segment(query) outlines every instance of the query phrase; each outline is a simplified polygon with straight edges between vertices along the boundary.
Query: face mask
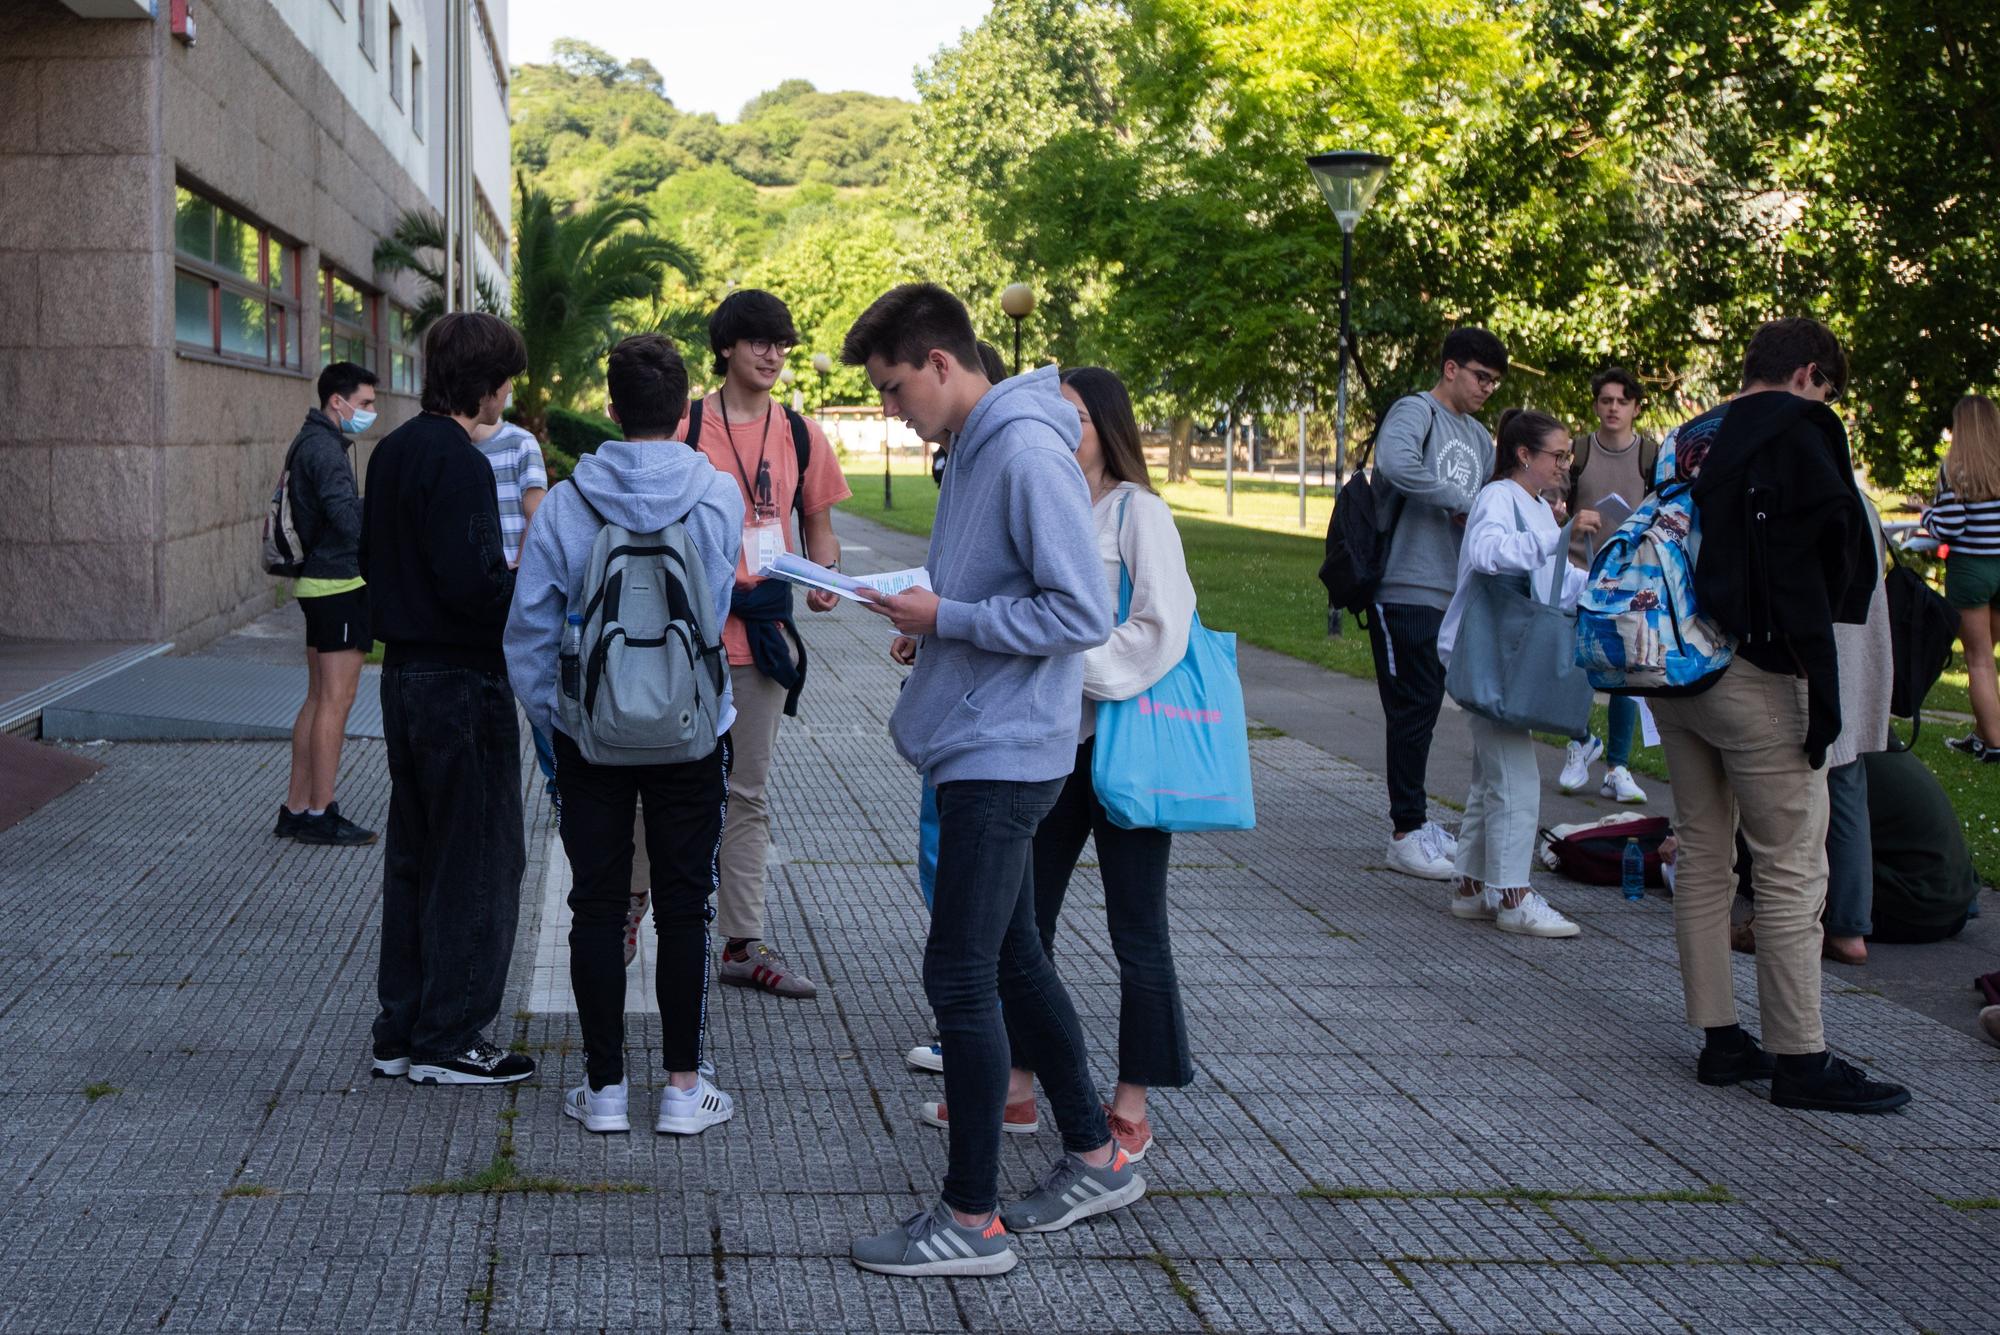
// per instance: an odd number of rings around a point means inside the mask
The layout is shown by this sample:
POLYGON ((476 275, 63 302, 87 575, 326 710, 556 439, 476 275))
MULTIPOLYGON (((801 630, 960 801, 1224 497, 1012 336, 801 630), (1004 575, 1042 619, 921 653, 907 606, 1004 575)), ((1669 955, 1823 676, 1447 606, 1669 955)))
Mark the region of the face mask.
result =
POLYGON ((349 417, 342 419, 341 424, 343 430, 356 435, 368 430, 377 419, 378 414, 374 411, 356 409, 349 417))

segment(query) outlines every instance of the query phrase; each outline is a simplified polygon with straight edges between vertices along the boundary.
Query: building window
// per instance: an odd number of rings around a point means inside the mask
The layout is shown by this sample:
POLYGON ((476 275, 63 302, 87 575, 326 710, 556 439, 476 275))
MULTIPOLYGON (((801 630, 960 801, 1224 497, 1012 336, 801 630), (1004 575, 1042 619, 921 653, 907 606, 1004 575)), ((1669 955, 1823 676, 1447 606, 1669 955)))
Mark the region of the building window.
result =
POLYGON ((376 64, 376 50, 373 38, 373 27, 370 0, 355 0, 358 31, 358 41, 361 52, 371 65, 376 64))
POLYGON ((304 346, 299 248, 247 218, 184 187, 177 187, 175 226, 175 336, 178 347, 245 363, 303 370, 304 346))
POLYGON ((321 365, 347 360, 379 374, 377 354, 377 318, 379 299, 329 268, 321 273, 322 308, 321 345, 321 365))
POLYGON ((475 232, 500 264, 504 265, 508 262, 507 231, 501 224, 497 213, 481 188, 475 183, 475 212, 474 216, 475 232))
POLYGON ((390 365, 389 389, 393 392, 414 396, 420 393, 422 376, 421 337, 415 326, 415 315, 400 306, 389 304, 387 318, 389 337, 390 365))
POLYGON ((411 113, 413 133, 420 140, 424 139, 427 95, 424 77, 424 63, 420 55, 412 52, 410 61, 411 113))
POLYGON ((481 40, 481 47, 504 103, 507 98, 509 83, 506 62, 501 58, 499 44, 497 40, 491 18, 484 0, 472 0, 472 8, 475 21, 481 40))
POLYGON ((402 21, 393 8, 388 11, 388 43, 390 72, 390 94, 392 99, 398 107, 404 106, 403 87, 404 34, 402 21))

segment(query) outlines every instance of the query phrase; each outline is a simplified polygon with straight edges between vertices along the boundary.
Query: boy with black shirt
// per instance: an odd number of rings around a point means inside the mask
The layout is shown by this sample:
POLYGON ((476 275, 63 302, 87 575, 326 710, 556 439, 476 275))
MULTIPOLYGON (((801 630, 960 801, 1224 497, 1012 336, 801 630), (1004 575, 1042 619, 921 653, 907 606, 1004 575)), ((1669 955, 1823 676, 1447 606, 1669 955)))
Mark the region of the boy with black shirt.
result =
POLYGON ((1826 903, 1828 792, 1821 766, 1842 725, 1833 625, 1862 623, 1878 576, 1841 420, 1828 407, 1847 383, 1846 357, 1830 330, 1810 319, 1786 319, 1760 327, 1745 355, 1741 389, 1733 399, 1683 424, 1675 438, 1673 480, 1689 481, 1701 539, 1694 572, 1695 606, 1736 638, 1735 658, 1702 692, 1652 701, 1675 798, 1678 851, 1674 912, 1688 1021, 1706 1032, 1696 1076, 1711 1086, 1769 1079, 1778 1106, 1838 1112, 1887 1112, 1910 1101, 1907 1088, 1877 1080, 1827 1051, 1821 1017, 1821 915, 1826 903), (1739 1026, 1729 943, 1737 832, 1749 848, 1757 907, 1756 956, 1763 1048, 1739 1026))
POLYGON ((498 1014, 514 939, 524 862, 518 721, 500 644, 515 581, 504 555, 494 473, 472 439, 472 429, 498 421, 511 379, 527 365, 521 336, 500 318, 478 313, 453 313, 436 320, 425 336, 422 413, 386 437, 369 461, 361 539, 361 566, 369 588, 374 637, 385 644, 381 691, 391 788, 383 889, 383 935, 378 983, 381 1010, 374 1024, 374 1073, 429 1084, 490 1084, 523 1080, 535 1071, 533 1060, 498 1048, 482 1033, 498 1014))

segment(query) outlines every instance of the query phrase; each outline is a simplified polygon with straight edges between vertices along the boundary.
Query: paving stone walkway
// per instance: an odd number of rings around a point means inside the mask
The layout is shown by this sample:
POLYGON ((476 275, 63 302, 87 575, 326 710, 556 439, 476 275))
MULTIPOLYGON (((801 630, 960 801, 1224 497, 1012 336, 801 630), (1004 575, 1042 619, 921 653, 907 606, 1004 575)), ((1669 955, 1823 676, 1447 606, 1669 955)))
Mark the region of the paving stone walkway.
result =
MULTIPOLYGON (((535 976, 553 966, 543 920, 556 843, 534 780, 521 930, 500 1037, 537 1055, 540 1080, 508 1090, 434 1090, 367 1078, 380 852, 301 848, 268 833, 288 761, 282 742, 118 743, 84 748, 105 770, 0 838, 0 1330, 19 1331, 1766 1331, 1992 1331, 2000 1298, 2000 1052, 1853 984, 1829 979, 1828 1024, 1839 1049, 1912 1084, 1919 1099, 1899 1116, 1851 1120, 1775 1110, 1753 1090, 1696 1086, 1665 905, 1552 881, 1543 888, 1586 929, 1576 941, 1524 941, 1448 917, 1439 889, 1380 869, 1380 781, 1288 736, 1255 740, 1260 829, 1175 841, 1175 943, 1200 1075, 1191 1088, 1157 1094, 1149 1196, 1134 1208, 1059 1235, 1018 1240, 1025 1263, 1001 1280, 907 1281, 860 1274, 845 1259, 850 1237, 918 1208, 943 1172, 943 1138, 913 1117, 940 1082, 903 1069, 902 1052, 929 1032, 917 977, 924 923, 912 865, 916 784, 883 735, 897 685, 880 622, 848 609, 812 622, 813 686, 780 743, 771 935, 823 988, 809 1004, 719 990, 712 1005, 721 1082, 738 1096, 737 1120, 698 1139, 590 1136, 558 1114, 559 1090, 582 1077, 575 1018, 535 976)), ((1083 871, 1057 949, 1108 1087, 1117 995, 1093 870, 1083 871)), ((382 744, 354 740, 341 789, 344 811, 379 825, 387 800, 382 744)), ((648 1115, 660 1081, 657 1019, 631 1016, 635 1095, 648 1115)), ((1057 1148, 1053 1129, 1003 1145, 1003 1183, 1025 1190, 1057 1148)), ((1739 995, 1754 998, 1754 973, 1739 960, 1739 995)))

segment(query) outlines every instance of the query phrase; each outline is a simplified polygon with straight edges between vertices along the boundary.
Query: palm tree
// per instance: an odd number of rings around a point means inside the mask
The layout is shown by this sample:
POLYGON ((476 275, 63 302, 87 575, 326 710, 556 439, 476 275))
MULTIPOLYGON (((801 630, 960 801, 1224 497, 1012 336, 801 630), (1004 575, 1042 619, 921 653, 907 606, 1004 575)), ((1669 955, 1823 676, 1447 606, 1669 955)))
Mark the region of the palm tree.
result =
POLYGON ((528 367, 515 385, 515 406, 523 425, 541 436, 550 406, 568 407, 582 388, 595 382, 603 357, 617 333, 679 316, 660 307, 659 300, 668 271, 678 271, 691 284, 699 280, 698 262, 686 247, 652 232, 649 211, 636 201, 613 199, 561 214, 546 193, 529 187, 524 176, 517 185, 512 318, 527 344, 528 367), (652 302, 652 319, 634 318, 633 306, 652 302))
MULTIPOLYGON (((377 271, 392 275, 410 271, 419 277, 421 295, 413 312, 413 332, 421 332, 443 313, 445 280, 442 272, 445 237, 442 219, 430 210, 413 209, 402 212, 391 235, 377 244, 372 258, 377 271)), ((478 308, 486 313, 506 315, 504 293, 484 271, 478 271, 475 280, 478 308)))

